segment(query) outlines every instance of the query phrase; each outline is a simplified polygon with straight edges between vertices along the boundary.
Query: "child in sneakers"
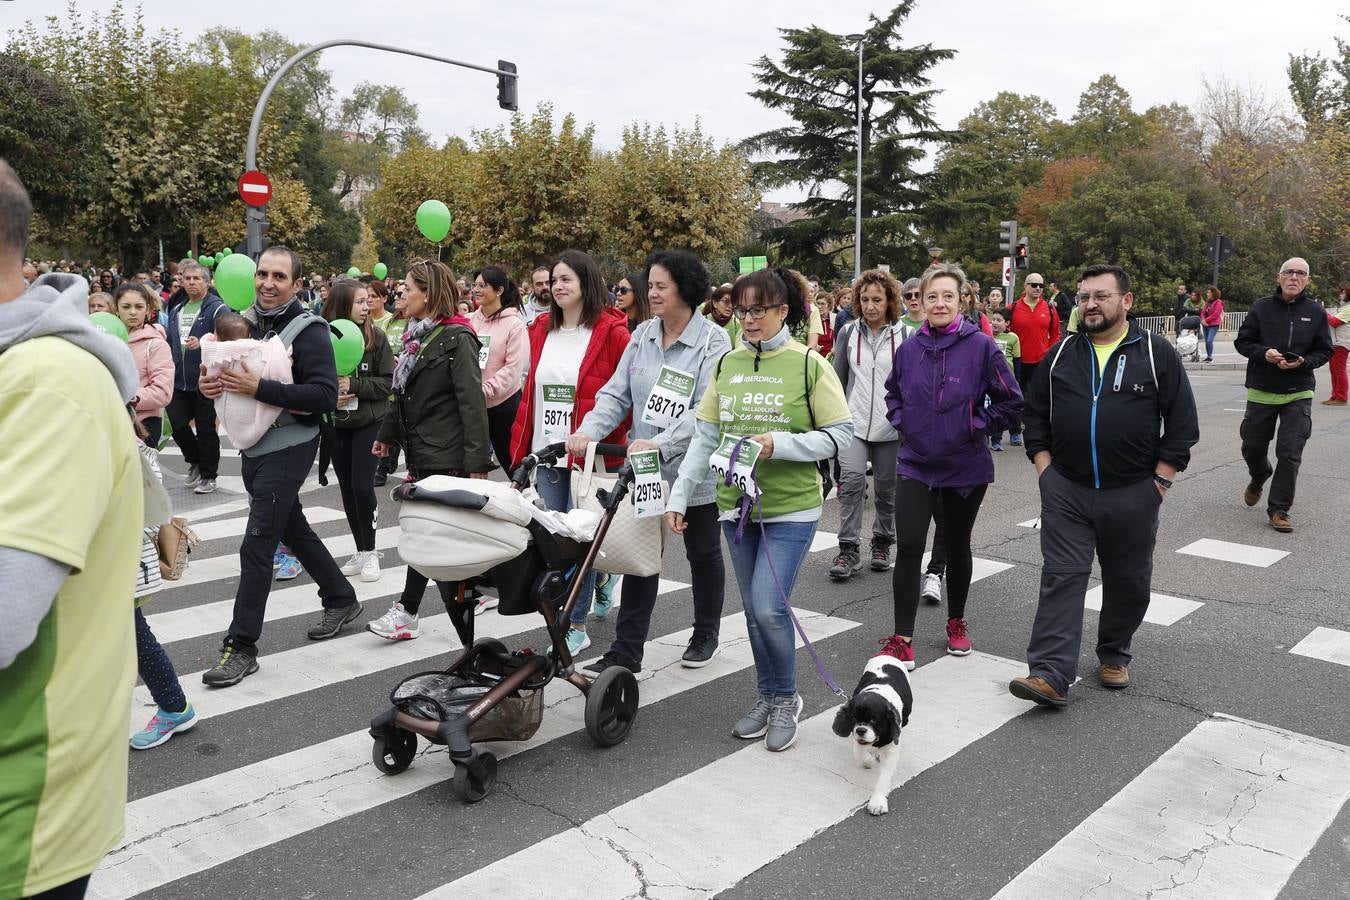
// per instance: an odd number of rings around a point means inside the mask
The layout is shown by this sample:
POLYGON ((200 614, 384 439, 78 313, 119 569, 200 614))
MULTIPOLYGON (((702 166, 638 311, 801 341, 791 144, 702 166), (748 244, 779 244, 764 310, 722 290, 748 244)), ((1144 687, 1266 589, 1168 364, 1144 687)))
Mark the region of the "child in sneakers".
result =
MULTIPOLYGON (((1020 340, 1017 334, 1008 330, 1006 313, 1001 310, 992 310, 989 315, 995 341, 998 343, 1011 370, 1020 383, 1021 373, 1021 355, 1020 340)), ((995 451, 1003 451, 1002 438, 1003 433, 1001 430, 989 436, 991 449, 995 451)))
MULTIPOLYGON (((208 375, 217 377, 223 370, 243 368, 265 379, 287 384, 293 383, 289 353, 277 336, 264 340, 252 339, 249 322, 237 313, 221 311, 214 320, 214 333, 203 336, 201 340, 202 363, 208 375)), ((224 429, 236 447, 242 450, 253 447, 274 424, 283 409, 258 401, 255 397, 227 391, 214 402, 224 429)))
MULTIPOLYGON (((156 638, 140 608, 162 587, 157 542, 158 528, 148 527, 144 529, 139 571, 134 595, 135 603, 134 613, 139 677, 146 685, 158 708, 144 728, 130 739, 131 749, 145 750, 164 744, 176 733, 187 731, 197 723, 196 712, 185 696, 171 661, 156 638)), ((138 425, 138 448, 156 477, 160 477, 156 451, 144 444, 145 430, 138 425)))

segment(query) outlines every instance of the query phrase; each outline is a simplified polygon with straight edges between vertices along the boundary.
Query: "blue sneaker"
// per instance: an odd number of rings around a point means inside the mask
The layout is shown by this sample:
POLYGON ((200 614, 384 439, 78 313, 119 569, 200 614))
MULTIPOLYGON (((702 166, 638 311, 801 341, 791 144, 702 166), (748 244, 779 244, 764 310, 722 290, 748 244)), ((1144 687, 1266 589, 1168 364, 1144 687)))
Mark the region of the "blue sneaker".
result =
POLYGON ((282 564, 290 555, 289 549, 283 544, 279 544, 275 551, 272 563, 274 570, 280 567, 282 564))
POLYGON ((574 658, 581 652, 591 646, 591 641, 587 633, 574 628, 569 628, 566 638, 566 642, 570 653, 574 658))
POLYGON ((299 576, 302 569, 301 565, 295 556, 288 554, 283 558, 276 571, 275 579, 279 581, 292 580, 299 576))
POLYGON ((1004 448, 1001 440, 991 440, 991 449, 994 451, 998 451, 1000 452, 1004 450, 1004 448))
POLYGON ((156 747, 166 742, 176 733, 184 732, 192 728, 197 723, 197 714, 189 701, 184 710, 179 713, 171 713, 159 708, 146 725, 144 729, 131 737, 130 742, 131 749, 144 750, 156 747))
POLYGON ((1023 439, 1021 433, 1011 434, 1009 442, 1012 446, 1023 446, 1023 439))
POLYGON ((595 588, 595 597, 591 612, 595 619, 602 620, 606 618, 613 605, 612 592, 618 577, 610 573, 598 572, 595 588))

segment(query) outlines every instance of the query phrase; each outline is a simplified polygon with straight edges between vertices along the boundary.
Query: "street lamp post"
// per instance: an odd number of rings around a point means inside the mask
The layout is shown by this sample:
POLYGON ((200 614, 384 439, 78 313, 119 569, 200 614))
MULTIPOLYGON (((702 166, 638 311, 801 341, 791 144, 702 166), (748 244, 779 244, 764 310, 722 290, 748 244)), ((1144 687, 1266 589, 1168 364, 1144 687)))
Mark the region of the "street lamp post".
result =
POLYGON ((864 34, 851 34, 844 37, 848 41, 855 42, 857 47, 858 67, 856 110, 857 143, 855 185, 855 252, 854 281, 857 281, 861 273, 862 238, 861 233, 862 211, 862 168, 863 146, 862 115, 863 51, 864 34))

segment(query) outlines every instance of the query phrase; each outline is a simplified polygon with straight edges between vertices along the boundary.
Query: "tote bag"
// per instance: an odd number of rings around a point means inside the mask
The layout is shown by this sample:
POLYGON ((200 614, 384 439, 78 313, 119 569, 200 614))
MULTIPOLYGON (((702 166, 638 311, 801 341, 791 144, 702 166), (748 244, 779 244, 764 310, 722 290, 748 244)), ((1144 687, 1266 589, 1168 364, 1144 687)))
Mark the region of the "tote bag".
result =
MULTIPOLYGON (((661 557, 666 535, 664 516, 637 519, 630 491, 616 512, 596 558, 594 568, 603 572, 644 577, 659 574, 661 567, 661 557)), ((603 460, 596 458, 596 443, 591 443, 588 447, 583 468, 571 472, 571 487, 574 506, 603 515, 604 510, 596 495, 597 489, 612 490, 619 476, 603 472, 603 460)), ((669 486, 663 482, 663 491, 669 496, 669 486)))

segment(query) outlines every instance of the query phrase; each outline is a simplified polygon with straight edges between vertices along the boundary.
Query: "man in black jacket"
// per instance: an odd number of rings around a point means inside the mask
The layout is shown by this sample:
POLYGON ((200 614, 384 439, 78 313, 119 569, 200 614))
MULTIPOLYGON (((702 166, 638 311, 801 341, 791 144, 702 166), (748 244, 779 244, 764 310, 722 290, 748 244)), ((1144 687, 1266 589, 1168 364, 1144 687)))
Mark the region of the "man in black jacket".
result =
POLYGON ((279 542, 284 542, 317 584, 324 611, 320 622, 307 633, 312 640, 332 638, 363 611, 352 586, 306 520, 298 493, 314 462, 319 442, 319 419, 336 408, 338 384, 328 324, 317 318, 297 331, 287 326, 307 313, 297 295, 301 285, 300 258, 286 247, 272 246, 260 256, 255 277, 256 301, 244 314, 259 339, 275 334, 291 341, 293 385, 262 378, 245 370, 226 370, 216 378, 200 377, 200 391, 213 400, 225 391, 248 395, 285 410, 258 443, 242 452, 244 485, 250 496, 249 518, 240 549, 240 577, 231 624, 218 665, 203 674, 203 683, 217 687, 232 686, 257 670, 257 647, 273 576, 271 560, 279 542))
POLYGON ((1029 676, 1011 681, 1011 694, 1046 706, 1064 707, 1069 686, 1076 678, 1086 593, 1094 551, 1101 565, 1102 598, 1096 651, 1101 685, 1112 689, 1130 685, 1131 640, 1149 605, 1158 512, 1176 473, 1185 469, 1199 434, 1197 411, 1189 382, 1177 352, 1164 337, 1152 334, 1126 318, 1133 301, 1128 274, 1116 266, 1095 265, 1083 272, 1076 297, 1083 327, 1050 349, 1032 381, 1024 410, 1026 452, 1037 468, 1042 503, 1040 535, 1043 560, 1039 602, 1028 650, 1029 676))
POLYGON ((1325 310, 1305 293, 1311 275, 1306 260, 1293 257, 1282 264, 1275 293, 1253 303, 1236 336, 1235 349, 1248 358, 1245 383, 1248 393, 1245 414, 1240 427, 1241 453, 1249 468, 1250 481, 1242 496, 1247 506, 1255 506, 1260 500, 1266 480, 1272 480, 1266 509, 1271 527, 1284 534, 1294 530, 1289 511, 1292 505, 1303 448, 1311 432, 1311 411, 1315 385, 1313 370, 1327 363, 1333 351, 1331 333, 1325 310), (1271 438, 1275 439, 1277 465, 1272 469, 1267 454, 1271 438))

